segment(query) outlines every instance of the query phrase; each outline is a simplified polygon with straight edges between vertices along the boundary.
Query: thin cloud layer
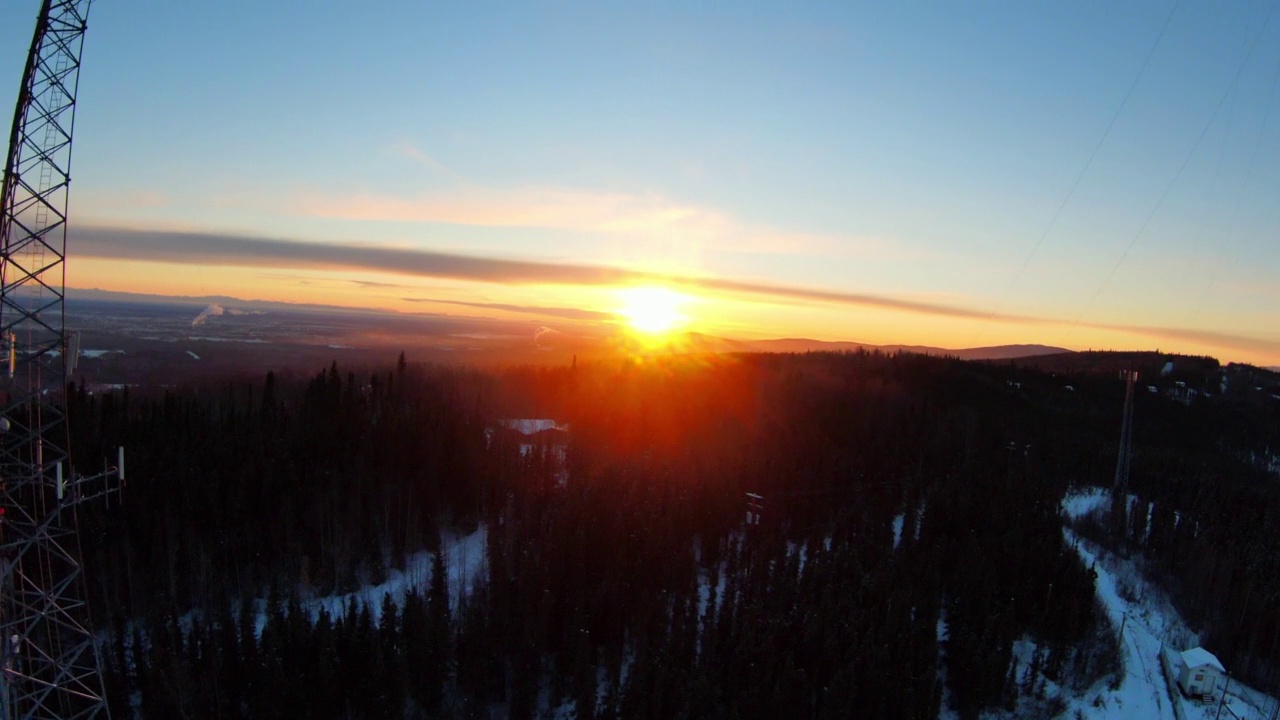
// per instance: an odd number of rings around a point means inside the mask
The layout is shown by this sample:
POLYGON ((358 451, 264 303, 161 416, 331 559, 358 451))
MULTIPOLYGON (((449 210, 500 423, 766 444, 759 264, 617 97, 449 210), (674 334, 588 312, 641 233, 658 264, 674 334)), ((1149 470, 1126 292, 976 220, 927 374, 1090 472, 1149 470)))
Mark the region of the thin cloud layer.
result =
POLYGON ((643 233, 680 230, 702 236, 718 234, 730 225, 729 220, 719 213, 685 204, 674 203, 659 197, 553 189, 494 190, 473 188, 445 193, 414 196, 300 194, 285 206, 287 210, 302 216, 355 220, 431 223, 503 227, 529 227, 592 232, 643 233))
POLYGON ((407 297, 402 299, 409 302, 418 303, 444 304, 482 309, 498 310, 508 312, 530 314, 575 320, 590 321, 609 321, 618 318, 615 314, 576 308, 519 305, 498 303, 473 302, 432 298, 417 298, 407 297))
POLYGON ((1133 333, 1159 339, 1177 340, 1223 348, 1229 348, 1259 354, 1280 355, 1280 340, 1262 338, 1238 335, 1216 331, 1187 328, 1152 327, 1128 325, 1091 324, 1086 327, 1133 333))
MULTIPOLYGON (((202 264, 262 268, 342 270, 365 270, 415 276, 504 284, 551 284, 593 286, 658 283, 751 296, 885 309, 947 318, 1049 325, 1076 325, 1061 319, 1011 314, 995 314, 962 306, 909 300, 873 294, 814 289, 731 279, 667 275, 605 266, 479 257, 423 250, 292 241, 223 234, 124 229, 105 227, 73 227, 69 241, 77 256, 185 264, 202 264)), ((1129 325, 1079 323, 1083 327, 1267 353, 1280 353, 1280 341, 1205 330, 1129 325)), ((430 300, 474 307, 533 313, 580 320, 612 319, 612 314, 569 308, 538 308, 524 306, 430 300)))
POLYGON ((69 241, 80 256, 173 263, 305 269, 343 270, 364 269, 418 276, 513 284, 548 283, 579 285, 605 285, 647 277, 643 274, 614 268, 516 260, 484 258, 412 249, 302 242, 221 234, 88 227, 73 230, 69 241))
MULTIPOLYGON (((605 266, 489 258, 413 249, 303 242, 222 234, 87 227, 74 230, 70 241, 80 256, 188 264, 335 270, 368 270, 418 276, 508 284, 556 284, 595 286, 657 282, 732 293, 891 309, 956 318, 987 319, 988 312, 955 306, 898 299, 871 294, 828 291, 735 280, 659 274, 605 266)), ((995 316, 996 321, 1047 322, 1037 318, 1005 314, 995 316)))
MULTIPOLYGON (((468 186, 459 189, 406 195, 298 192, 277 208, 297 216, 351 221, 457 225, 461 226, 556 230, 597 235, 620 235, 649 240, 663 238, 736 252, 773 254, 801 252, 825 255, 837 253, 851 242, 884 256, 902 253, 881 238, 832 238, 808 233, 782 232, 772 228, 747 225, 716 209, 678 201, 659 195, 557 188, 499 188, 468 186)), ((398 150, 408 158, 435 168, 438 162, 409 145, 398 150)))

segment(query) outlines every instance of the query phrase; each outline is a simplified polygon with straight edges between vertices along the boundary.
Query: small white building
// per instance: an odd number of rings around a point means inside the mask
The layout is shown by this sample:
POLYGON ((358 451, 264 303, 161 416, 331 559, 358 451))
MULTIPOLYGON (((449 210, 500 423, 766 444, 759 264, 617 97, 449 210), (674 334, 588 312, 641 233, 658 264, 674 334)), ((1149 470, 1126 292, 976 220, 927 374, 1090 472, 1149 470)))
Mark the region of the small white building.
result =
MULTIPOLYGON (((498 427, 514 433, 519 437, 519 450, 522 457, 531 453, 538 442, 553 448, 560 448, 561 452, 566 445, 569 429, 568 424, 561 424, 552 419, 502 419, 496 421, 498 427)), ((487 433, 487 437, 491 441, 493 433, 491 428, 487 433)))
POLYGON ((1183 692, 1189 696, 1200 696, 1212 694, 1224 686, 1225 669, 1216 656, 1201 647, 1197 647, 1180 653, 1181 665, 1178 672, 1177 682, 1183 692))

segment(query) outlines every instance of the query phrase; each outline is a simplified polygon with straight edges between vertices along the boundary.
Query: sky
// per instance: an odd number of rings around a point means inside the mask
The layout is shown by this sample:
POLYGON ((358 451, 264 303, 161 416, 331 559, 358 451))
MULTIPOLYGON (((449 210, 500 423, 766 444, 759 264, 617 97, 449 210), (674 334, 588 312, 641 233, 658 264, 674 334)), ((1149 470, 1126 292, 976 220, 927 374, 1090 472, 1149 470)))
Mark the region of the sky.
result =
MULTIPOLYGON (((1280 365, 1280 123, 1280 20, 1269 3, 1251 1, 783 3, 377 3, 224 0, 213 4, 99 0, 91 10, 76 122, 67 286, 176 295, 204 295, 525 318, 533 325, 611 322, 634 288, 669 288, 691 330, 738 338, 789 337, 959 347, 1038 342, 1078 349, 1157 349, 1280 365)), ((38 1, 0 3, 0 88, 16 93, 38 1)))

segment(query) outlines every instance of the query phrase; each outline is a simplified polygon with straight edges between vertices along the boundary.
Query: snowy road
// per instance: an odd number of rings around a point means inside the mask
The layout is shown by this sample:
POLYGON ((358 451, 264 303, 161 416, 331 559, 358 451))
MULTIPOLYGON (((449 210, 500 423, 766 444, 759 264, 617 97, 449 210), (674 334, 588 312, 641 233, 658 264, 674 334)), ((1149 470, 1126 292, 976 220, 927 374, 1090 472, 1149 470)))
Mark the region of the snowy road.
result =
POLYGON ((1130 604, 1119 595, 1115 578, 1080 541, 1072 531, 1064 528, 1064 536, 1068 544, 1075 548, 1086 566, 1093 566, 1097 573, 1095 585, 1098 597, 1104 606, 1113 630, 1122 631, 1122 663, 1124 677, 1118 690, 1093 690, 1075 702, 1067 714, 1069 718, 1078 709, 1083 716, 1092 720, 1131 718, 1148 718, 1152 720, 1177 720, 1159 662, 1160 641, 1135 622, 1130 622, 1125 616, 1131 612, 1130 604))
MULTIPOLYGON (((1095 585, 1098 598, 1105 608, 1113 630, 1124 628, 1122 668, 1125 676, 1118 690, 1112 691, 1103 683, 1091 689, 1070 703, 1066 718, 1076 717, 1077 708, 1084 718, 1094 719, 1131 717, 1154 718, 1177 718, 1174 703, 1178 705, 1185 720, 1208 720, 1217 716, 1218 703, 1189 700, 1167 686, 1159 658, 1163 647, 1173 653, 1199 644, 1198 635, 1190 630, 1168 597, 1145 581, 1139 563, 1108 555, 1103 558, 1093 544, 1080 538, 1068 528, 1063 528, 1065 542, 1076 550, 1087 567, 1094 567, 1097 573, 1095 585)), ((1271 717, 1277 705, 1276 699, 1233 680, 1221 717, 1260 720, 1271 717)), ((1105 512, 1109 502, 1107 489, 1086 486, 1071 492, 1063 499, 1062 510, 1069 519, 1076 520, 1090 514, 1105 512)))

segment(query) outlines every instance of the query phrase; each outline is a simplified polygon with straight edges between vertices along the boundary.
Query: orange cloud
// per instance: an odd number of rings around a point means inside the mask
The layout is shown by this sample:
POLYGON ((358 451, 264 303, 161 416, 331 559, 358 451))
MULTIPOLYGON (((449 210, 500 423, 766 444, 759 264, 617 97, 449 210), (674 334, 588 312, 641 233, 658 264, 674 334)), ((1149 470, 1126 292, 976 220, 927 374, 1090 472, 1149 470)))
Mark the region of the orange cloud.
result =
MULTIPOLYGON (((554 285, 594 287, 643 284, 660 284, 727 294, 889 310, 943 318, 1064 327, 1078 327, 1180 341, 1273 356, 1280 353, 1280 340, 1211 330, 1097 323, 1079 323, 1057 318, 990 312, 943 301, 928 301, 865 293, 799 287, 746 280, 656 273, 609 266, 481 257, 414 249, 302 242, 230 235, 95 227, 74 227, 68 241, 78 256, 104 259, 261 268, 361 271, 511 285, 554 285)), ((566 316, 563 308, 536 308, 539 313, 566 316)))
MULTIPOLYGON (((871 294, 794 287, 759 282, 658 273, 608 266, 480 257, 416 249, 303 242, 222 234, 98 227, 80 227, 73 230, 75 251, 81 256, 174 263, 305 269, 367 270, 413 276, 512 284, 551 284, 592 286, 661 283, 741 294, 893 309, 949 317, 987 319, 990 313, 950 304, 916 301, 871 294)), ((993 319, 1033 323, 1058 321, 1001 313, 993 319)))

